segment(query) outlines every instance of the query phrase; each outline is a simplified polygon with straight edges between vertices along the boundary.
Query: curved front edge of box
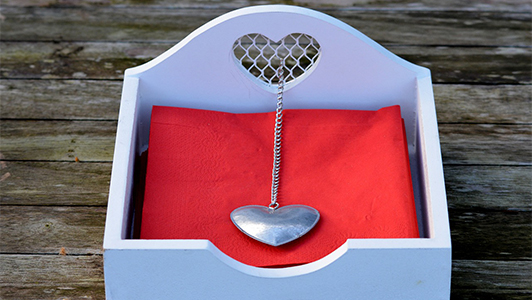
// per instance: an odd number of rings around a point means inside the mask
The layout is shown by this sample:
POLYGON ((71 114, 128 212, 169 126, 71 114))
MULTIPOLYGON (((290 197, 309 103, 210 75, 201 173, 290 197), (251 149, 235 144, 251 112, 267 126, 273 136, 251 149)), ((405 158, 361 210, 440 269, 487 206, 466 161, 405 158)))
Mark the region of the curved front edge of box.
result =
MULTIPOLYGON (((245 265, 223 256, 210 242, 202 240, 189 241, 200 249, 156 249, 105 249, 104 262, 107 299, 295 299, 349 299, 356 297, 367 299, 449 299, 451 267, 450 262, 450 247, 440 247, 430 239, 405 239, 403 240, 349 240, 338 250, 322 260, 300 266, 276 269, 259 268, 245 265)), ((143 244, 150 242, 139 240, 143 244)))

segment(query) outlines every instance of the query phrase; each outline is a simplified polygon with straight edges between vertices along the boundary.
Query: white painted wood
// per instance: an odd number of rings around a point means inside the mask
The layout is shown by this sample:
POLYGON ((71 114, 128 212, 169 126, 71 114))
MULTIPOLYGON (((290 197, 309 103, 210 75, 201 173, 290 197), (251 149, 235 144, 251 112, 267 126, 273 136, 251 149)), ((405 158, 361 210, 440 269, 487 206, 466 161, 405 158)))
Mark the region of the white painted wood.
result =
POLYGON ((130 202, 133 184, 133 172, 135 155, 138 155, 137 146, 135 143, 138 123, 137 113, 139 78, 126 77, 124 81, 116 136, 112 170, 105 230, 104 237, 104 249, 111 249, 115 248, 117 242, 126 238, 129 219, 130 202))
POLYGON ((404 61, 345 23, 316 11, 292 6, 272 5, 245 8, 228 13, 204 25, 162 55, 148 63, 126 71, 117 134, 104 242, 104 263, 107 299, 341 299, 448 299, 450 294, 451 254, 449 225, 434 101, 429 70, 404 61), (154 104, 234 112, 262 112, 275 110, 275 96, 249 79, 234 62, 231 51, 233 42, 246 33, 261 33, 276 41, 293 32, 310 34, 320 42, 322 53, 314 71, 285 93, 285 108, 375 109, 399 103, 405 120, 416 198, 417 211, 423 239, 351 239, 335 252, 316 262, 292 268, 268 269, 247 266, 221 253, 208 240, 127 240, 131 214, 130 204, 134 157, 147 147, 151 109, 154 104))
POLYGON ((348 242, 339 250, 342 255, 317 271, 288 276, 274 276, 280 273, 298 273, 301 268, 297 267, 280 270, 262 269, 263 273, 252 275, 231 267, 213 255, 210 249, 190 251, 180 250, 117 250, 107 251, 104 256, 107 299, 305 299, 448 299, 448 287, 445 283, 451 275, 447 268, 449 258, 447 249, 397 249, 391 248, 369 249, 357 247, 356 243, 348 242))

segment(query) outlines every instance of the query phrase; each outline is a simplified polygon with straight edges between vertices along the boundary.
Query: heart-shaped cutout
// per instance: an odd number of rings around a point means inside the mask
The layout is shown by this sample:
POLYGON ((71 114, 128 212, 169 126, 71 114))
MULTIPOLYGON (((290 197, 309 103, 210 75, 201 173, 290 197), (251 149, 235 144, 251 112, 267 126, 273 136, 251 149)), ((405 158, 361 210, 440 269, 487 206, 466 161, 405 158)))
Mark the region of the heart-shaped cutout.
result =
POLYGON ((236 64, 240 66, 244 72, 249 74, 259 84, 272 86, 278 82, 276 71, 280 65, 281 60, 284 60, 284 75, 287 88, 294 84, 294 80, 298 78, 302 78, 310 73, 316 65, 320 55, 321 49, 319 44, 316 39, 309 35, 300 33, 293 33, 286 36, 277 42, 271 40, 262 34, 254 33, 245 35, 236 40, 233 46, 233 52, 236 64))
POLYGON ((264 243, 274 246, 279 246, 292 241, 302 236, 308 232, 315 226, 321 216, 318 211, 311 207, 303 205, 289 205, 274 209, 268 207, 256 205, 250 205, 235 209, 231 214, 231 218, 234 224, 244 233, 250 237, 264 243))

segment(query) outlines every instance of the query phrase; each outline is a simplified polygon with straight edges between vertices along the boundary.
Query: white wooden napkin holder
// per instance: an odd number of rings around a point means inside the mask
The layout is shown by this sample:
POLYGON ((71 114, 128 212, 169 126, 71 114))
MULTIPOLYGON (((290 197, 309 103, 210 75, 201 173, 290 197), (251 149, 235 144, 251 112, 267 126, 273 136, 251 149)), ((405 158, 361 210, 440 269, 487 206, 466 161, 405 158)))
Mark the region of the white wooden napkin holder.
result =
POLYGON ((293 6, 270 5, 244 8, 223 15, 202 26, 169 50, 146 64, 126 70, 117 132, 104 241, 104 267, 107 299, 348 299, 449 299, 451 270, 451 243, 438 131, 430 71, 401 59, 347 24, 320 12, 293 6), (345 244, 323 259, 301 266, 275 269, 259 268, 243 264, 223 254, 209 240, 142 240, 130 238, 135 211, 132 199, 136 158, 147 148, 152 105, 174 106, 241 113, 273 111, 272 91, 251 81, 235 63, 232 53, 232 45, 237 38, 250 33, 260 33, 276 41, 291 33, 311 34, 321 44, 321 56, 312 73, 292 86, 285 92, 286 108, 309 108, 374 110, 399 103, 405 121, 421 239, 348 239, 345 244))

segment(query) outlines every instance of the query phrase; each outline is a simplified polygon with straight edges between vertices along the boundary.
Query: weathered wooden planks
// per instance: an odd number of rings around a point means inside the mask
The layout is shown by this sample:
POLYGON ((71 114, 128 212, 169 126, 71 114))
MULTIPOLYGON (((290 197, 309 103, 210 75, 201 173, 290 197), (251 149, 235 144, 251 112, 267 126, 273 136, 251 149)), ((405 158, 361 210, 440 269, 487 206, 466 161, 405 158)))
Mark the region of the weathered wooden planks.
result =
MULTIPOLYGON (((0 175, 1 205, 18 205, 101 206, 106 205, 108 193, 111 163, 36 162, 20 161, 2 161, 0 169, 0 175)), ((450 209, 466 210, 523 211, 532 211, 532 204, 530 200, 530 183, 532 179, 532 167, 498 166, 459 166, 453 165, 444 167, 448 201, 450 209)))
MULTIPOLYGON (((100 254, 106 202, 123 70, 146 61, 160 54, 200 25, 220 14, 243 5, 268 3, 269 1, 76 0, 2 0, 0 50, 0 127, 0 177, 0 295, 1 299, 104 299, 102 261, 100 254), (68 256, 55 255, 64 247, 68 256)), ((344 20, 403 58, 430 68, 435 82, 435 93, 440 131, 453 243, 452 299, 529 299, 532 295, 532 233, 530 212, 532 208, 531 105, 531 4, 528 0, 480 1, 379 1, 309 0, 304 3, 344 20)))
POLYGON ((532 215, 530 211, 524 212, 509 212, 505 211, 501 212, 496 212, 484 210, 450 210, 450 216, 451 236, 453 244, 453 259, 520 260, 528 260, 532 262, 532 254, 530 251, 530 245, 532 245, 532 215))
POLYGON ((494 84, 526 84, 531 83, 531 71, 524 66, 530 65, 530 61, 531 53, 529 48, 512 48, 496 47, 498 48, 485 47, 410 47, 403 49, 399 48, 386 47, 391 51, 410 62, 429 68, 431 71, 433 82, 438 83, 494 84))
MULTIPOLYGON (((77 80, 18 80, 0 79, 0 86, 1 99, 0 104, 0 118, 17 119, 115 120, 117 119, 122 86, 122 81, 94 80, 81 79, 77 80)), ((528 124, 532 123, 532 89, 526 85, 496 85, 434 84, 434 91, 439 123, 467 123, 528 124)))
POLYGON ((480 165, 476 166, 466 165, 444 165, 444 171, 447 195, 449 208, 461 211, 476 211, 480 210, 485 211, 532 211, 531 191, 532 173, 532 167, 500 166, 492 166, 480 165))
POLYGON ((101 255, 80 256, 46 255, 2 255, 0 261, 0 298, 5 299, 97 299, 101 300, 105 299, 104 293, 103 270, 103 260, 101 255))
POLYGON ((0 80, 0 92, 2 101, 0 101, 0 118, 9 119, 39 119, 70 120, 74 119, 81 120, 117 120, 121 95, 122 81, 76 80, 0 80))
POLYGON ((532 90, 530 86, 522 85, 466 85, 434 84, 434 95, 436 104, 438 123, 461 123, 516 124, 532 124, 532 90))
MULTIPOLYGON (((170 48, 174 44, 150 44, 131 42, 118 43, 104 42, 74 42, 64 43, 42 42, 1 42, 3 50, 0 54, 2 61, 0 78, 69 79, 85 78, 90 79, 121 79, 125 69, 139 65, 155 57, 170 48)), ((532 49, 516 47, 451 47, 397 46, 389 45, 389 50, 411 62, 431 69, 433 80, 440 83, 526 84, 532 82, 532 73, 529 67, 532 49)))
POLYGON ((0 243, 0 248, 3 253, 32 254, 59 254, 63 247, 67 254, 103 254, 102 245, 106 207, 80 207, 58 206, 8 206, 2 205, 0 209, 2 216, 0 221, 2 236, 0 243))
MULTIPOLYGON (((84 40, 89 41, 129 41, 133 40, 152 41, 170 40, 177 41, 183 38, 192 31, 210 20, 231 10, 227 8, 186 8, 159 6, 131 6, 109 7, 104 6, 30 7, 8 7, 3 8, 4 17, 2 40, 37 41, 65 40, 70 41, 84 40), (32 22, 27 22, 28 17, 32 17, 32 22), (36 23, 39 27, 31 26, 36 23)), ((529 32, 531 28, 530 15, 521 11, 476 11, 451 9, 447 11, 443 10, 363 10, 329 9, 325 12, 343 21, 381 43, 407 45, 438 45, 527 46, 530 41, 529 32)))
POLYGON ((116 121, 56 121, 11 120, 0 123, 0 137, 2 141, 0 151, 7 160, 54 161, 76 161, 76 157, 79 161, 89 161, 98 162, 105 161, 110 162, 113 156, 115 135, 117 125, 116 121))
POLYGON ((111 163, 95 163, 43 162, 14 161, 1 161, 0 166, 0 205, 36 205, 43 206, 47 205, 66 206, 105 206, 107 202, 111 169, 111 163))
MULTIPOLYGON (((78 179, 75 172, 61 174, 80 166, 88 166, 99 172, 100 164, 50 163, 33 163, 3 162, 8 165, 31 165, 27 169, 34 172, 42 166, 55 170, 62 176, 23 173, 21 178, 17 174, 7 177, 0 185, 7 199, 3 204, 17 204, 17 206, 1 206, 0 211, 3 217, 1 224, 3 240, 0 246, 1 252, 32 253, 57 253, 62 246, 71 254, 96 253, 100 250, 105 214, 105 209, 101 207, 66 207, 62 205, 101 205, 105 200, 105 192, 108 186, 107 177, 98 173, 99 181, 86 180, 91 175, 83 174, 78 179), (102 192, 97 195, 96 204, 93 194, 77 194, 83 188, 95 190, 99 188, 102 192), (81 187, 76 184, 65 184, 65 180, 82 181, 81 187), (60 205, 60 207, 20 206, 18 205, 60 205), (41 191, 29 190, 28 186, 35 188, 40 186, 41 191), (73 194, 61 191, 74 189, 73 194), (17 197, 21 197, 22 201, 16 201, 17 197), (51 182, 44 181, 48 176, 51 182), (11 192, 19 195, 11 196, 11 192), (57 191, 44 193, 49 190, 57 191)), ((450 215, 455 257, 459 258, 514 259, 530 259, 530 246, 532 233, 530 214, 530 204, 526 183, 530 181, 530 168, 490 167, 499 169, 499 175, 486 167, 453 167, 455 172, 446 172, 446 177, 451 208, 450 215), (468 178, 468 182, 459 177, 468 178), (459 181, 460 185, 454 183, 459 181)))
MULTIPOLYGON (((38 206, 14 206, 2 205, 0 209, 2 216, 0 220, 2 239, 0 243, 1 253, 34 254, 58 254, 63 247, 68 255, 102 254, 102 241, 105 218, 105 207, 38 206)), ((530 212, 507 212, 451 210, 450 215, 451 226, 454 249, 453 254, 455 259, 514 260, 531 260, 530 245, 532 241, 532 217, 530 212)))
POLYGON ((442 152, 442 156, 445 164, 475 164, 498 165, 531 165, 532 161, 532 150, 530 146, 532 142, 532 125, 506 125, 484 124, 469 124, 465 126, 461 124, 441 124, 439 127, 442 152))
POLYGON ((474 260, 453 260, 453 277, 451 291, 451 299, 476 299, 480 300, 491 299, 529 299, 532 295, 530 288, 532 284, 532 280, 529 275, 532 267, 532 262, 528 261, 517 262, 474 260))
POLYGON ((121 79, 125 69, 139 65, 160 54, 172 46, 167 44, 152 46, 148 45, 123 43, 82 43, 47 43, 22 42, 18 43, 5 42, 1 43, 3 50, 0 56, 3 62, 0 70, 2 78, 13 78, 66 79, 121 79))
POLYGON ((364 8, 396 9, 403 10, 407 9, 414 10, 446 9, 451 10, 510 11, 526 11, 530 10, 531 6, 530 2, 526 0, 502 0, 494 2, 478 1, 463 1, 455 0, 442 2, 437 0, 430 0, 414 1, 410 0, 394 1, 364 0, 356 0, 352 1, 342 0, 305 0, 285 1, 249 0, 229 0, 225 1, 209 0, 202 0, 198 1, 186 0, 177 1, 171 0, 151 0, 147 1, 131 0, 24 0, 4 0, 2 5, 11 6, 37 6, 46 7, 79 6, 95 5, 104 6, 118 5, 139 6, 160 6, 178 8, 236 8, 244 6, 268 4, 279 4, 285 2, 289 4, 325 9, 341 7, 348 7, 349 9, 364 8))
MULTIPOLYGON (((2 141, 0 151, 7 160, 68 161, 75 161, 76 157, 81 161, 88 161, 99 162, 112 160, 116 130, 116 121, 77 121, 7 120, 0 124, 0 137, 2 141)), ((500 165, 531 165, 531 151, 528 147, 532 141, 532 125, 470 124, 466 126, 459 124, 443 124, 439 125, 443 156, 445 164, 477 164, 500 165)))

